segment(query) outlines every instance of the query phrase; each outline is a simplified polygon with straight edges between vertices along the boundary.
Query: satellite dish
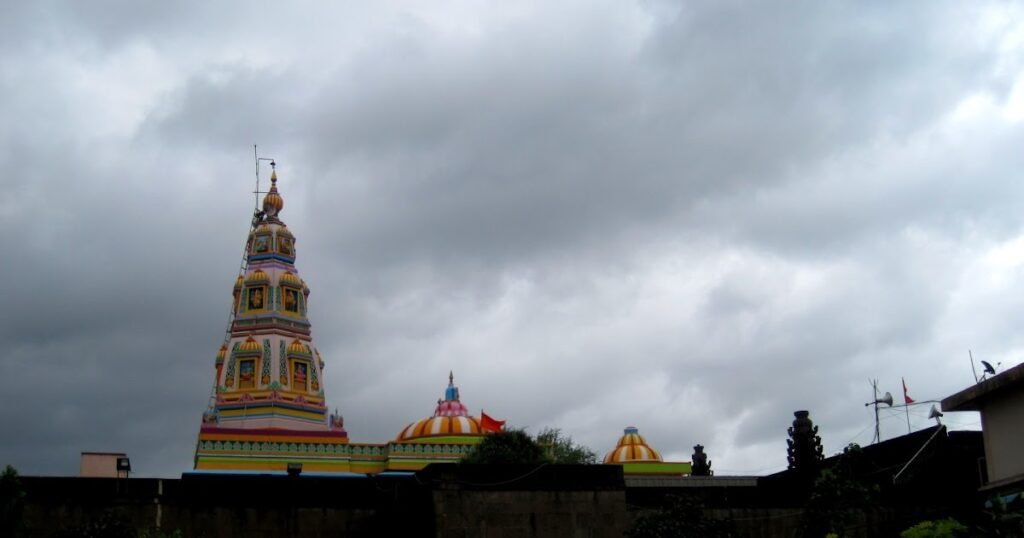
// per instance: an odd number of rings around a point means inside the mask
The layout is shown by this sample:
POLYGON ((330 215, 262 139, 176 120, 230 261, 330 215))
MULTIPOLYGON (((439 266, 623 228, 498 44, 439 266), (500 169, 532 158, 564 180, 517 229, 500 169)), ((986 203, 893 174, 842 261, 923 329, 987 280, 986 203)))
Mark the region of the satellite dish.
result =
POLYGON ((876 403, 884 403, 891 407, 893 404, 893 398, 890 392, 887 391, 883 396, 876 401, 876 403))
POLYGON ((986 361, 982 360, 980 361, 983 366, 985 374, 991 375, 995 375, 996 372, 994 367, 989 363, 986 361))
POLYGON ((928 418, 931 419, 936 419, 940 417, 944 416, 934 404, 931 407, 930 412, 928 418))

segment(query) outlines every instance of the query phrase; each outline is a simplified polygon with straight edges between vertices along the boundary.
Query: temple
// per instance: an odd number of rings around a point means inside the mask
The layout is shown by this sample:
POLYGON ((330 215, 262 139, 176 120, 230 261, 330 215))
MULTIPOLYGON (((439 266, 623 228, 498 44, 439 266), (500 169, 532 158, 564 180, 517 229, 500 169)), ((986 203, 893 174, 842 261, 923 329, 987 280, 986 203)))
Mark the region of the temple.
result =
POLYGON ((306 472, 375 474, 380 472, 417 470, 432 462, 457 461, 483 438, 479 419, 471 416, 461 401, 451 372, 447 387, 432 416, 407 425, 389 444, 350 443, 341 414, 328 414, 323 375, 325 364, 313 342, 306 310, 311 290, 295 269, 295 237, 279 217, 285 203, 278 190, 276 167, 260 211, 256 213, 247 241, 245 270, 235 281, 230 326, 214 361, 214 387, 209 408, 203 415, 194 460, 196 472, 285 472, 297 463, 306 472))

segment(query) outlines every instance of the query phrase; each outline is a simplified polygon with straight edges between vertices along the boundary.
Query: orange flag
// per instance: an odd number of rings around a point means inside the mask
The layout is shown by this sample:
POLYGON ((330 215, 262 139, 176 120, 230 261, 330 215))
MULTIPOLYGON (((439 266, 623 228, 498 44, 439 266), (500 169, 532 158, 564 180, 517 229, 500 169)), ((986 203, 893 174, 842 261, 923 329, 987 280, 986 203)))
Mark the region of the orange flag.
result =
POLYGON ((484 432, 501 432, 506 422, 507 421, 499 421, 492 418, 482 411, 481 412, 480 428, 484 432))
POLYGON ((909 404, 914 403, 914 401, 908 394, 908 390, 905 381, 902 377, 901 379, 903 386, 903 390, 904 394, 905 404, 909 404))

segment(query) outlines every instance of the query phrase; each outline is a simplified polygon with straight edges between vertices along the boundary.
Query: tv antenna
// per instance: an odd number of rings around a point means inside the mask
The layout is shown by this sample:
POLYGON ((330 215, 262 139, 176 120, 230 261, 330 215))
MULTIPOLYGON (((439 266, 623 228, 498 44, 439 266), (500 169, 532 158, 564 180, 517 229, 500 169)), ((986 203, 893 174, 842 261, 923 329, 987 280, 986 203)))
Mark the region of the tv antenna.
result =
POLYGON ((869 380, 869 382, 872 386, 873 390, 873 401, 863 404, 866 406, 873 406, 874 410, 875 428, 874 437, 872 443, 880 442, 879 406, 882 402, 892 408, 893 402, 893 398, 890 392, 885 392, 883 396, 879 397, 878 386, 877 388, 878 382, 877 380, 869 380))
POLYGON ((988 377, 996 375, 998 367, 1002 365, 999 361, 994 368, 989 362, 982 360, 979 361, 983 368, 983 372, 980 378, 979 377, 976 370, 972 352, 969 350, 969 356, 971 360, 972 372, 975 378, 976 383, 983 381, 988 377))

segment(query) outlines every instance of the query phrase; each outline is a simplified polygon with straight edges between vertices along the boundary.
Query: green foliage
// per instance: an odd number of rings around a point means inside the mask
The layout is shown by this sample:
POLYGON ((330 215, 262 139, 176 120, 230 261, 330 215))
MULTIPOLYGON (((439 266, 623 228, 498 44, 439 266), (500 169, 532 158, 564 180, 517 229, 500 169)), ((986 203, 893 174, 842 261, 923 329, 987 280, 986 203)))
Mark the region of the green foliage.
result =
POLYGON ((540 464, 548 461, 542 448, 527 434, 523 430, 515 429, 511 429, 486 435, 482 441, 474 447, 472 451, 463 458, 462 462, 468 464, 540 464))
POLYGON ((167 533, 160 531, 153 530, 149 530, 143 531, 139 533, 138 538, 184 538, 184 533, 179 529, 167 533))
POLYGON ((550 446, 551 462, 562 464, 597 464, 597 455, 587 447, 574 443, 571 437, 562 434, 561 430, 556 428, 543 428, 537 436, 536 442, 543 446, 550 446))
POLYGON ((706 518, 700 505, 690 500, 671 495, 667 500, 665 506, 659 510, 639 517, 632 528, 626 534, 626 538, 723 538, 731 536, 727 522, 712 520, 706 518))
POLYGON ((879 488, 865 480, 862 470, 864 466, 863 452, 859 445, 850 444, 844 450, 833 467, 819 471, 808 501, 804 508, 802 527, 804 536, 821 536, 833 533, 839 536, 845 535, 845 530, 854 524, 857 516, 863 514, 864 509, 874 505, 879 488))
POLYGON ((930 521, 923 521, 901 532, 900 538, 955 538, 961 536, 966 536, 967 527, 952 518, 930 521))
POLYGON ((26 495, 15 468, 7 464, 0 476, 0 536, 19 536, 21 531, 24 505, 26 495))
POLYGON ((67 528, 55 534, 56 538, 138 538, 138 532, 131 526, 124 515, 116 511, 107 511, 98 517, 78 526, 67 528))

